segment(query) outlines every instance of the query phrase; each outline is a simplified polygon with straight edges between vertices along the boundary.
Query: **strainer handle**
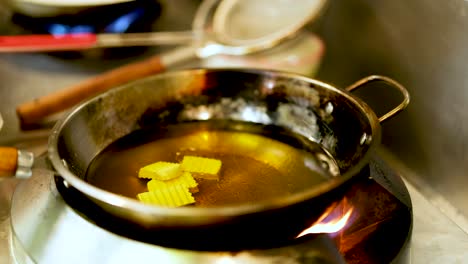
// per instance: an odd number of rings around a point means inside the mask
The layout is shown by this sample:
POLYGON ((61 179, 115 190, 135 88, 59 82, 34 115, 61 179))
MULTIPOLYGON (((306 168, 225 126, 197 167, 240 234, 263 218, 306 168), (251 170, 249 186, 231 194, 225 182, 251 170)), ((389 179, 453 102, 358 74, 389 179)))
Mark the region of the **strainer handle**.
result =
POLYGON ((409 93, 405 87, 396 81, 388 77, 376 75, 371 75, 360 80, 349 86, 345 89, 349 92, 353 91, 366 85, 373 82, 383 82, 396 89, 402 93, 403 97, 403 101, 393 109, 378 118, 379 122, 381 123, 396 115, 407 107, 410 101, 410 97, 409 93))

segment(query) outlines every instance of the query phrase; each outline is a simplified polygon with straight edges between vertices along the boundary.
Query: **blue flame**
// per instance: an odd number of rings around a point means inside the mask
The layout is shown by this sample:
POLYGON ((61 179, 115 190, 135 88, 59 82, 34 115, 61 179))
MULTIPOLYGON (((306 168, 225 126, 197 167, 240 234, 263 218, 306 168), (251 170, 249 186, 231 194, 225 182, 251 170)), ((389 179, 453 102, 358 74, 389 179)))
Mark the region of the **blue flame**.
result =
POLYGON ((59 35, 77 33, 90 33, 94 32, 94 31, 93 27, 86 25, 82 25, 72 26, 61 24, 50 24, 48 28, 48 32, 53 35, 59 35))
POLYGON ((65 25, 61 24, 53 24, 49 26, 48 31, 50 34, 54 35, 58 35, 67 34, 69 31, 69 27, 65 25))
POLYGON ((120 17, 110 24, 105 28, 105 32, 126 32, 129 27, 132 24, 139 18, 143 15, 144 11, 143 9, 139 8, 131 12, 120 17))
MULTIPOLYGON (((109 24, 104 28, 104 32, 113 33, 122 33, 127 31, 129 27, 139 19, 144 13, 144 9, 138 8, 130 12, 119 17, 109 24)), ((97 29, 90 25, 70 25, 58 23, 54 23, 47 26, 47 30, 50 34, 54 35, 58 35, 78 33, 96 33, 97 29)))

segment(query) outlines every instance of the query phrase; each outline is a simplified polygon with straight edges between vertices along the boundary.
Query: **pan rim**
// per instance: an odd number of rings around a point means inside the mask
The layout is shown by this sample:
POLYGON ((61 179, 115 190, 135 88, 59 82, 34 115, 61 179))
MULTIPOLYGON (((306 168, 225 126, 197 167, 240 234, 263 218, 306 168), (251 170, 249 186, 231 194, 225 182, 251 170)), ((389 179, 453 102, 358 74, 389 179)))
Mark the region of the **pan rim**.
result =
POLYGON ((132 82, 108 91, 85 102, 77 107, 55 125, 49 138, 48 151, 49 158, 58 174, 69 184, 85 195, 104 203, 145 215, 158 217, 165 216, 175 216, 179 217, 204 219, 211 223, 214 219, 240 216, 283 208, 320 196, 344 184, 353 178, 367 165, 371 155, 380 143, 381 129, 378 119, 374 112, 365 102, 349 93, 321 81, 298 74, 284 71, 252 69, 212 68, 208 69, 190 69, 166 72, 132 82), (101 98, 107 94, 131 85, 136 85, 140 82, 147 82, 153 80, 183 73, 204 74, 224 71, 232 71, 257 74, 261 75, 270 74, 287 78, 294 78, 318 85, 330 90, 343 97, 367 117, 372 133, 372 138, 368 148, 358 161, 347 171, 339 176, 302 191, 283 197, 272 199, 262 202, 250 204, 229 205, 216 207, 190 207, 170 208, 144 204, 135 199, 130 198, 102 189, 91 184, 69 170, 62 160, 58 152, 59 137, 62 130, 73 117, 77 113, 87 105, 101 98))

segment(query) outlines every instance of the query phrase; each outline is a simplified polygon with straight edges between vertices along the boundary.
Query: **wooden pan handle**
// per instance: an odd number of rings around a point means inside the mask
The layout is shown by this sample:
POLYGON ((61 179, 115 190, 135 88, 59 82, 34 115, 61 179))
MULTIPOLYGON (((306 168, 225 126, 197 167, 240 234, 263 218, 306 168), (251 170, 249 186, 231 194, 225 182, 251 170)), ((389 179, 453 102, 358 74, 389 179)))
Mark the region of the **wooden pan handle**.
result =
POLYGON ((15 176, 18 178, 26 178, 32 176, 32 169, 34 162, 34 155, 32 152, 24 150, 19 150, 13 147, 0 147, 0 178, 3 177, 15 176))
POLYGON ((162 65, 160 56, 154 56, 139 62, 129 64, 104 73, 73 86, 22 104, 17 107, 16 111, 21 123, 22 127, 28 124, 33 124, 50 115, 67 109, 84 100, 109 89, 139 78, 145 77, 160 72, 166 68, 162 65))
POLYGON ((10 176, 14 176, 18 165, 18 151, 16 148, 10 147, 0 147, 0 177, 10 176))

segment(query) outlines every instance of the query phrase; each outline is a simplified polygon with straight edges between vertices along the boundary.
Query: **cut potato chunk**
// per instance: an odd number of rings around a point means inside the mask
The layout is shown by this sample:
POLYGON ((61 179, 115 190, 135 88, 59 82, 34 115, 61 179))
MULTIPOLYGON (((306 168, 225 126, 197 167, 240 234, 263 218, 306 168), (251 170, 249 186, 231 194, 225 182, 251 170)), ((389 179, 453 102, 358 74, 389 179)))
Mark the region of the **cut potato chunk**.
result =
POLYGON ((140 178, 155 179, 163 181, 165 181, 173 179, 179 176, 181 172, 180 168, 180 164, 176 163, 166 162, 157 162, 146 166, 140 169, 138 175, 140 178))
POLYGON ((194 203, 195 200, 190 192, 186 186, 180 185, 175 185, 166 188, 162 188, 157 190, 158 191, 150 192, 138 193, 137 198, 142 202, 148 204, 161 206, 166 207, 178 207, 194 203))
POLYGON ((198 191, 198 187, 197 189, 198 184, 197 183, 190 172, 183 172, 181 176, 167 181, 162 181, 154 179, 149 181, 147 185, 149 191, 152 192, 156 191, 160 189, 178 185, 183 186, 190 189, 191 192, 194 193, 198 191))
POLYGON ((220 170, 221 166, 221 161, 216 159, 207 158, 194 156, 184 156, 184 157, 181 163, 181 169, 184 171, 193 173, 195 177, 206 179, 214 179, 218 180, 219 178, 218 174, 220 170))

